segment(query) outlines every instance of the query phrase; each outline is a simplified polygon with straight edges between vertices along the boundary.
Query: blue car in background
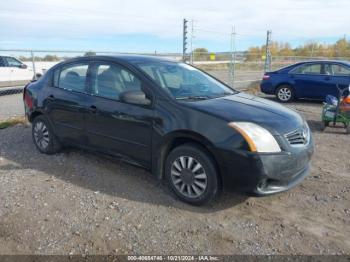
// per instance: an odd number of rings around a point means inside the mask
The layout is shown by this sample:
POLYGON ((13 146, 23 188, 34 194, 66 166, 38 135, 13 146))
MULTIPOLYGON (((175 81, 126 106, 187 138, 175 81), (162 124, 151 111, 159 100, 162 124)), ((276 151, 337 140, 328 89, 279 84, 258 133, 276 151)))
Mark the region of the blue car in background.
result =
POLYGON ((289 102, 294 99, 303 98, 325 100, 326 95, 331 95, 338 97, 338 93, 337 84, 341 89, 350 85, 350 62, 336 61, 324 60, 326 61, 311 61, 298 63, 272 72, 266 72, 261 83, 261 91, 266 94, 274 94, 280 102, 289 102))

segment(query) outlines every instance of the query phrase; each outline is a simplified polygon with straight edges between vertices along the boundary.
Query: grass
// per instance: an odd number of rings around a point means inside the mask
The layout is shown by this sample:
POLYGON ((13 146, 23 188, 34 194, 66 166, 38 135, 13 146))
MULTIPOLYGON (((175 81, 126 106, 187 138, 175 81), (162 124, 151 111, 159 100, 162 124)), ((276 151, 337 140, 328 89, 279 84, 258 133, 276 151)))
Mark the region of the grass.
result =
POLYGON ((0 120, 0 129, 4 129, 18 124, 25 124, 26 122, 26 121, 25 117, 15 117, 8 119, 4 120, 0 120))

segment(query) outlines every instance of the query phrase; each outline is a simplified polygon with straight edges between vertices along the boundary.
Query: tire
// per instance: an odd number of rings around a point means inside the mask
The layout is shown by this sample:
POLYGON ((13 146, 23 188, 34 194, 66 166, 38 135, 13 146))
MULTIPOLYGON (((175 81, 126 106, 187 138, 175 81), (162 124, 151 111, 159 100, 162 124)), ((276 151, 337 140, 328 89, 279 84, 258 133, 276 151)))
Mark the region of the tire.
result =
POLYGON ((349 123, 346 127, 346 133, 349 134, 350 134, 350 125, 349 123))
POLYGON ((44 115, 40 115, 36 117, 35 117, 32 124, 32 138, 34 143, 36 147, 41 153, 48 154, 54 154, 60 151, 62 147, 61 144, 53 132, 53 129, 50 123, 44 115))
POLYGON ((320 127, 321 131, 324 131, 326 128, 327 127, 329 126, 329 122, 327 121, 321 121, 321 129, 320 127))
POLYGON ((290 102, 294 100, 294 92, 293 88, 289 85, 282 85, 278 87, 275 94, 278 101, 282 103, 286 103, 290 102))
POLYGON ((168 185, 171 191, 181 200, 193 205, 200 205, 208 203, 216 197, 219 188, 218 173, 214 161, 206 151, 201 147, 192 143, 190 143, 180 146, 171 151, 166 160, 165 169, 165 174, 168 185))

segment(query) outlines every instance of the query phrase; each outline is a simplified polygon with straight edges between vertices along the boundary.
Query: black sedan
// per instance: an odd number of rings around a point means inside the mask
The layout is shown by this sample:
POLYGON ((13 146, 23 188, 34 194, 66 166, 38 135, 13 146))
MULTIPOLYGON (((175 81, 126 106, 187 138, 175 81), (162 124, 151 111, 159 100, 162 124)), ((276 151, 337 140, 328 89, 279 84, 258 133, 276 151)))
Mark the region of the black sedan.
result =
POLYGON ((165 178, 173 192, 182 200, 192 204, 202 204, 213 199, 222 187, 233 188, 257 195, 267 195, 287 190, 302 181, 309 172, 310 160, 313 150, 313 141, 308 125, 299 114, 276 103, 233 90, 215 78, 185 63, 170 61, 154 57, 121 55, 117 56, 99 56, 75 58, 58 64, 49 70, 41 79, 26 86, 24 92, 24 102, 26 115, 32 124, 33 141, 39 151, 48 154, 56 153, 66 145, 72 145, 113 155, 151 170, 159 179, 165 178))

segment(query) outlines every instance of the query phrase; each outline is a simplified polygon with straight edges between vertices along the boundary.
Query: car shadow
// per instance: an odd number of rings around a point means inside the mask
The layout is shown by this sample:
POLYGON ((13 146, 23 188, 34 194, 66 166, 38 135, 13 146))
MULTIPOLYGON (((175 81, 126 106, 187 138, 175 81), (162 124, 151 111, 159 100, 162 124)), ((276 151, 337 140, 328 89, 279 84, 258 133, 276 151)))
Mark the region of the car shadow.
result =
POLYGON ((308 99, 296 99, 291 102, 283 103, 279 102, 277 98, 273 95, 271 95, 259 94, 258 96, 265 99, 280 103, 280 104, 288 106, 288 105, 293 104, 300 104, 307 103, 312 105, 313 104, 318 105, 316 104, 322 105, 323 101, 322 100, 308 99))
POLYGON ((79 149, 71 148, 64 149, 61 153, 53 155, 47 155, 39 153, 31 140, 31 128, 25 128, 22 126, 16 126, 1 131, 2 140, 0 141, 1 157, 6 160, 6 164, 0 165, 1 170, 15 171, 16 170, 35 170, 48 175, 53 180, 58 179, 76 185, 76 186, 90 190, 92 194, 106 194, 120 198, 157 205, 176 208, 201 213, 211 213, 233 207, 245 201, 249 197, 244 195, 232 192, 224 192, 216 199, 207 205, 201 206, 194 206, 184 203, 177 199, 170 191, 164 181, 158 179, 145 169, 128 164, 112 157, 79 149))
POLYGON ((324 130, 323 129, 321 120, 318 121, 314 120, 309 120, 307 121, 312 132, 323 133, 328 134, 347 135, 346 130, 343 124, 339 124, 339 122, 335 127, 331 125, 324 130))

